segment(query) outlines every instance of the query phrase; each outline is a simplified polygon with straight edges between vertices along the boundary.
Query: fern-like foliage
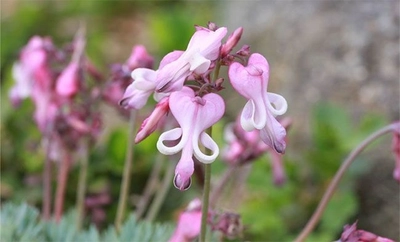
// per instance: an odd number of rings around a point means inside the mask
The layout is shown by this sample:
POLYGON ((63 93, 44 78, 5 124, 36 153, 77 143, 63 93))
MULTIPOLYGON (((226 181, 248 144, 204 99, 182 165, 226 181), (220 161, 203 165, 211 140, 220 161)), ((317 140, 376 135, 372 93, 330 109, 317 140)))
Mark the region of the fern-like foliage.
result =
POLYGON ((0 210, 0 241, 11 242, 24 242, 28 241, 33 242, 51 241, 64 242, 79 241, 102 242, 136 242, 167 241, 173 232, 173 226, 169 224, 159 224, 142 221, 137 221, 133 213, 131 214, 122 227, 121 232, 118 234, 113 226, 111 226, 103 232, 98 231, 96 227, 92 225, 87 229, 79 231, 76 228, 76 215, 74 211, 71 211, 65 215, 59 223, 48 221, 41 221, 38 209, 25 204, 18 205, 11 203, 4 203, 0 210))

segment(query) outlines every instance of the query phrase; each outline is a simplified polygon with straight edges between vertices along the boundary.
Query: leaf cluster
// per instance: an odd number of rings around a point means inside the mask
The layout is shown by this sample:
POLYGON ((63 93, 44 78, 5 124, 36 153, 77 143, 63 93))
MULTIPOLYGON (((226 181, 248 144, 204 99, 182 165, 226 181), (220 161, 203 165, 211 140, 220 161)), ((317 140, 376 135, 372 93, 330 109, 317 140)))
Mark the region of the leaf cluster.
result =
POLYGON ((144 221, 137 221, 134 214, 130 214, 122 227, 119 234, 112 225, 105 230, 100 232, 93 224, 89 228, 84 230, 78 231, 76 227, 76 214, 73 210, 66 214, 58 224, 53 221, 45 221, 40 219, 39 211, 35 208, 25 203, 19 205, 11 203, 6 203, 2 205, 0 212, 0 228, 1 232, 0 237, 0 241, 30 241, 34 242, 47 241, 92 241, 90 242, 113 241, 119 242, 128 241, 167 241, 173 231, 173 226, 169 224, 157 224, 144 221))

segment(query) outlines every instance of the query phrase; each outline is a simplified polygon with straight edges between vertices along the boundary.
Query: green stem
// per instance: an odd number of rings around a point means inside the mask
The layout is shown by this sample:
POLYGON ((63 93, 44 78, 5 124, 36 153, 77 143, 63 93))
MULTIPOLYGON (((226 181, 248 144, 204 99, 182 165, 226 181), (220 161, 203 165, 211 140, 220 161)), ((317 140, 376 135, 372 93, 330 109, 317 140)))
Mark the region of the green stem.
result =
POLYGON ((160 153, 157 153, 157 155, 155 163, 152 168, 152 170, 150 176, 147 181, 146 185, 144 189, 144 192, 139 201, 135 213, 137 219, 139 219, 144 213, 146 209, 150 199, 153 195, 156 190, 156 188, 159 183, 159 178, 164 162, 163 156, 164 158, 165 156, 160 153))
POLYGON ((172 178, 173 179, 175 167, 176 166, 175 162, 169 162, 168 170, 166 172, 162 181, 162 186, 160 191, 156 193, 156 195, 149 209, 149 211, 146 216, 146 220, 149 221, 153 221, 157 215, 169 190, 171 182, 172 178))
POLYGON ((206 229, 208 214, 209 200, 211 171, 211 164, 204 164, 205 179, 204 182, 203 198, 202 203, 202 210, 201 229, 199 242, 205 242, 206 234, 206 229))
POLYGON ((305 227, 300 234, 296 239, 295 242, 303 242, 310 233, 311 233, 318 222, 335 190, 338 185, 340 180, 350 165, 355 159, 368 145, 379 137, 395 129, 395 124, 391 124, 380 129, 372 134, 368 137, 357 147, 352 151, 343 163, 335 175, 319 204, 317 208, 305 227))
MULTIPOLYGON (((204 164, 204 174, 205 172, 204 183, 203 195, 202 204, 202 212, 201 227, 199 241, 201 242, 205 242, 206 238, 206 228, 208 216, 209 202, 210 191, 211 171, 211 164, 204 164)), ((212 134, 212 127, 209 127, 206 132, 210 135, 211 138, 212 134)), ((211 151, 207 148, 205 153, 210 154, 211 151)), ((217 66, 219 70, 219 61, 217 65, 217 66)))
POLYGON ((128 139, 127 148, 122 181, 118 204, 116 220, 115 221, 115 226, 118 233, 120 231, 125 212, 126 204, 128 198, 129 188, 131 177, 132 162, 134 146, 134 135, 136 115, 136 110, 132 110, 130 114, 129 127, 128 139))
POLYGON ((213 77, 214 81, 217 80, 219 75, 221 64, 219 60, 217 60, 216 63, 215 70, 214 68, 214 73, 213 77))
POLYGON ((89 157, 88 150, 88 144, 87 140, 84 140, 83 149, 83 154, 81 160, 78 182, 77 203, 77 231, 81 230, 84 216, 84 208, 85 200, 86 188, 87 184, 86 183, 87 179, 88 161, 89 157))

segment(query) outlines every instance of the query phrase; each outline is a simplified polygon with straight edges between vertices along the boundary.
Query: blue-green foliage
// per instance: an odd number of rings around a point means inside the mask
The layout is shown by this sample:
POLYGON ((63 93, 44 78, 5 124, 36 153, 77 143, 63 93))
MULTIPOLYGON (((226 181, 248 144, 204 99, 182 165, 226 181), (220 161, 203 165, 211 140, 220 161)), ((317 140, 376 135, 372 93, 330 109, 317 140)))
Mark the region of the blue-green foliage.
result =
POLYGON ((141 242, 150 241, 167 241, 172 234, 173 230, 173 226, 168 224, 157 224, 144 221, 137 221, 133 213, 131 214, 122 227, 119 235, 113 226, 111 226, 103 232, 99 232, 96 227, 92 225, 87 230, 78 231, 76 227, 76 215, 74 211, 71 211, 64 216, 58 224, 51 221, 42 221, 37 209, 26 204, 17 205, 12 203, 5 203, 0 210, 0 241, 7 241, 20 242, 27 241, 37 242, 44 241, 54 241, 61 242, 78 241, 105 242, 112 241, 116 242, 135 241, 141 242))

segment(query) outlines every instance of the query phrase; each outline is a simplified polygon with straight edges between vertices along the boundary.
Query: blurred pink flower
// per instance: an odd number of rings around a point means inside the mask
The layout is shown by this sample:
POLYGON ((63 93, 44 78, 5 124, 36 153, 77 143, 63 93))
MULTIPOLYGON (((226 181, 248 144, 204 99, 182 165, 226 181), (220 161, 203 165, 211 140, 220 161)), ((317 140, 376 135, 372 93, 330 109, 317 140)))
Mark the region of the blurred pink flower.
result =
POLYGON ((14 105, 18 105, 21 100, 30 96, 32 93, 33 88, 48 89, 51 85, 51 76, 47 66, 47 54, 45 49, 46 45, 53 45, 49 39, 38 37, 40 36, 33 36, 29 41, 26 46, 22 49, 18 61, 14 64, 13 69, 13 76, 15 80, 15 85, 11 89, 9 95, 11 100, 14 105))
POLYGON ((128 59, 125 64, 131 71, 137 68, 150 68, 150 70, 153 66, 154 58, 148 54, 147 50, 146 49, 143 45, 135 45, 132 49, 131 55, 128 59))
POLYGON ((196 199, 191 201, 186 210, 180 214, 176 228, 172 236, 169 240, 169 242, 189 242, 193 240, 200 234, 201 222, 201 216, 202 218, 201 209, 201 203, 200 199, 196 199))
POLYGON ((58 95, 66 97, 71 97, 77 93, 78 92, 80 83, 79 78, 79 67, 78 63, 73 61, 65 68, 57 79, 56 84, 56 91, 58 95))

